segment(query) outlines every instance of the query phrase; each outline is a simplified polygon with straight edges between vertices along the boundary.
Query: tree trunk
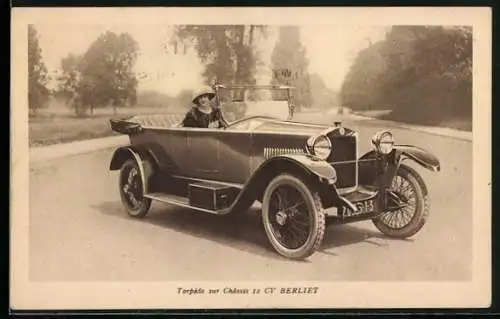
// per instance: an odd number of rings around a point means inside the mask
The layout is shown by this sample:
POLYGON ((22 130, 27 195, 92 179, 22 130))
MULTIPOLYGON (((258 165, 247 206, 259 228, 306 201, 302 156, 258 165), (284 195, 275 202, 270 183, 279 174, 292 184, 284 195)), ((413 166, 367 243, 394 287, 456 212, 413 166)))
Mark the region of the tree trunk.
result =
POLYGON ((253 38, 254 30, 255 26, 251 25, 250 27, 249 36, 249 47, 252 48, 253 42, 253 38))

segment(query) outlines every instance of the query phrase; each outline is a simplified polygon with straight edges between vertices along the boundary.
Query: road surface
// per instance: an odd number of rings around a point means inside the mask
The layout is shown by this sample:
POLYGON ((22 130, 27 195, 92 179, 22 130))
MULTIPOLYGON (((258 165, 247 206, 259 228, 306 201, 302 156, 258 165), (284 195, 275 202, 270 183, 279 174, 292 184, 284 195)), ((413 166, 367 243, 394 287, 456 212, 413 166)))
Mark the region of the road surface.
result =
MULTIPOLYGON (((472 142, 401 129, 393 129, 398 143, 418 145, 435 153, 442 162, 442 171, 436 174, 417 167, 428 184, 431 198, 431 215, 424 229, 410 240, 390 240, 379 233, 370 222, 328 227, 321 249, 305 261, 292 261, 282 258, 270 248, 262 226, 258 206, 235 221, 154 202, 150 214, 144 221, 128 218, 120 203, 116 172, 107 171, 112 149, 37 163, 30 166, 30 279, 36 281, 134 281, 205 280, 287 280, 377 281, 470 280, 472 255, 472 142)), ((344 123, 360 132, 360 151, 368 151, 370 135, 383 127, 376 121, 354 121, 344 123)))

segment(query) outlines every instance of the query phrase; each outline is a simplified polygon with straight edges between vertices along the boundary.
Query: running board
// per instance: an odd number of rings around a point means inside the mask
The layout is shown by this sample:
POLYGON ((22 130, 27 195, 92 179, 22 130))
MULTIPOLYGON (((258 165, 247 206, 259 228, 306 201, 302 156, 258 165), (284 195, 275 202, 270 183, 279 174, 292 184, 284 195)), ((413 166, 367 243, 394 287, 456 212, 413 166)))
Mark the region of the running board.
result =
POLYGON ((161 202, 170 204, 191 209, 208 213, 220 215, 223 213, 218 211, 204 208, 196 207, 189 204, 189 199, 185 197, 162 193, 151 193, 149 194, 145 194, 144 197, 161 202))

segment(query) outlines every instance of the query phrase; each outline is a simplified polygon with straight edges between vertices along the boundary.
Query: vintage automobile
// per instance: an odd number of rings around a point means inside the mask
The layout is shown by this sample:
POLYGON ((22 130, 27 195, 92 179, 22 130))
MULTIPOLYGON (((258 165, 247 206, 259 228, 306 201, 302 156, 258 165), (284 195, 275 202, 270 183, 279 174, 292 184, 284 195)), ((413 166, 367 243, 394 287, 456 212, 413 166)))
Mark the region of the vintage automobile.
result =
POLYGON ((109 121, 113 130, 129 136, 130 145, 117 149, 111 159, 110 170, 119 170, 119 192, 126 211, 131 217, 142 218, 148 213, 152 200, 163 202, 213 214, 234 216, 249 209, 256 201, 260 202, 263 226, 271 245, 279 254, 292 259, 305 259, 316 251, 324 238, 326 226, 332 223, 341 224, 369 220, 385 235, 396 238, 406 238, 414 235, 422 228, 429 214, 429 195, 425 182, 416 170, 402 162, 412 160, 429 170, 438 172, 440 168, 439 160, 427 151, 411 145, 396 145, 391 131, 383 130, 370 137, 373 149, 358 157, 358 133, 338 122, 330 126, 297 122, 292 120, 294 114, 293 88, 288 86, 254 85, 214 85, 215 101, 222 114, 218 128, 188 128, 182 126, 182 118, 166 114, 138 115, 109 121))

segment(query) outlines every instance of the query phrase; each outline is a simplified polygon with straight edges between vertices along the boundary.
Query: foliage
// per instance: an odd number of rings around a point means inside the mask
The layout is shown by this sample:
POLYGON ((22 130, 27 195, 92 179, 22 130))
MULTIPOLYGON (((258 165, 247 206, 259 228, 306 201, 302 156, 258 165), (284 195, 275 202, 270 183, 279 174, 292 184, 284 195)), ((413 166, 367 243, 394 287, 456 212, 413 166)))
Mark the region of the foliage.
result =
POLYGON ((58 94, 67 98, 75 109, 76 113, 80 115, 84 114, 89 107, 92 114, 94 108, 112 105, 113 108, 135 104, 137 100, 137 89, 138 81, 133 70, 134 65, 138 57, 139 47, 136 41, 127 33, 116 34, 108 31, 97 38, 83 55, 77 56, 70 54, 61 60, 61 75, 59 79, 58 94))
POLYGON ((29 25, 28 28, 28 105, 30 110, 36 113, 37 110, 44 107, 50 95, 50 93, 46 85, 48 80, 47 69, 42 59, 42 51, 39 44, 37 31, 33 25, 29 25))
POLYGON ((279 37, 272 54, 271 60, 273 72, 272 84, 287 84, 295 87, 294 94, 294 100, 298 111, 302 107, 312 107, 313 101, 310 89, 310 76, 308 72, 308 66, 309 62, 306 56, 306 50, 300 40, 300 29, 296 26, 284 26, 279 28, 279 37))
POLYGON ((357 110, 372 110, 386 107, 384 104, 383 96, 380 92, 384 77, 386 75, 386 62, 381 51, 382 42, 379 42, 359 52, 349 72, 345 78, 341 90, 341 100, 344 105, 357 110))
POLYGON ((341 88, 341 95, 343 104, 356 110, 392 109, 391 118, 427 124, 437 124, 444 120, 452 118, 472 118, 472 32, 470 28, 456 28, 436 26, 396 26, 391 28, 383 41, 373 44, 358 54, 341 88))
POLYGON ((261 35, 266 36, 266 27, 259 25, 190 25, 176 27, 172 41, 176 43, 180 41, 184 43, 193 45, 201 62, 205 64, 205 69, 202 75, 206 84, 211 85, 216 81, 220 83, 254 83, 256 67, 259 58, 254 50, 254 40, 259 31, 261 35))
POLYGON ((69 102, 74 107, 77 114, 80 114, 84 112, 84 108, 81 107, 80 103, 77 103, 77 93, 79 89, 81 78, 81 57, 71 53, 65 57, 61 59, 60 74, 57 79, 58 79, 59 83, 56 94, 55 93, 56 97, 61 98, 69 102))

